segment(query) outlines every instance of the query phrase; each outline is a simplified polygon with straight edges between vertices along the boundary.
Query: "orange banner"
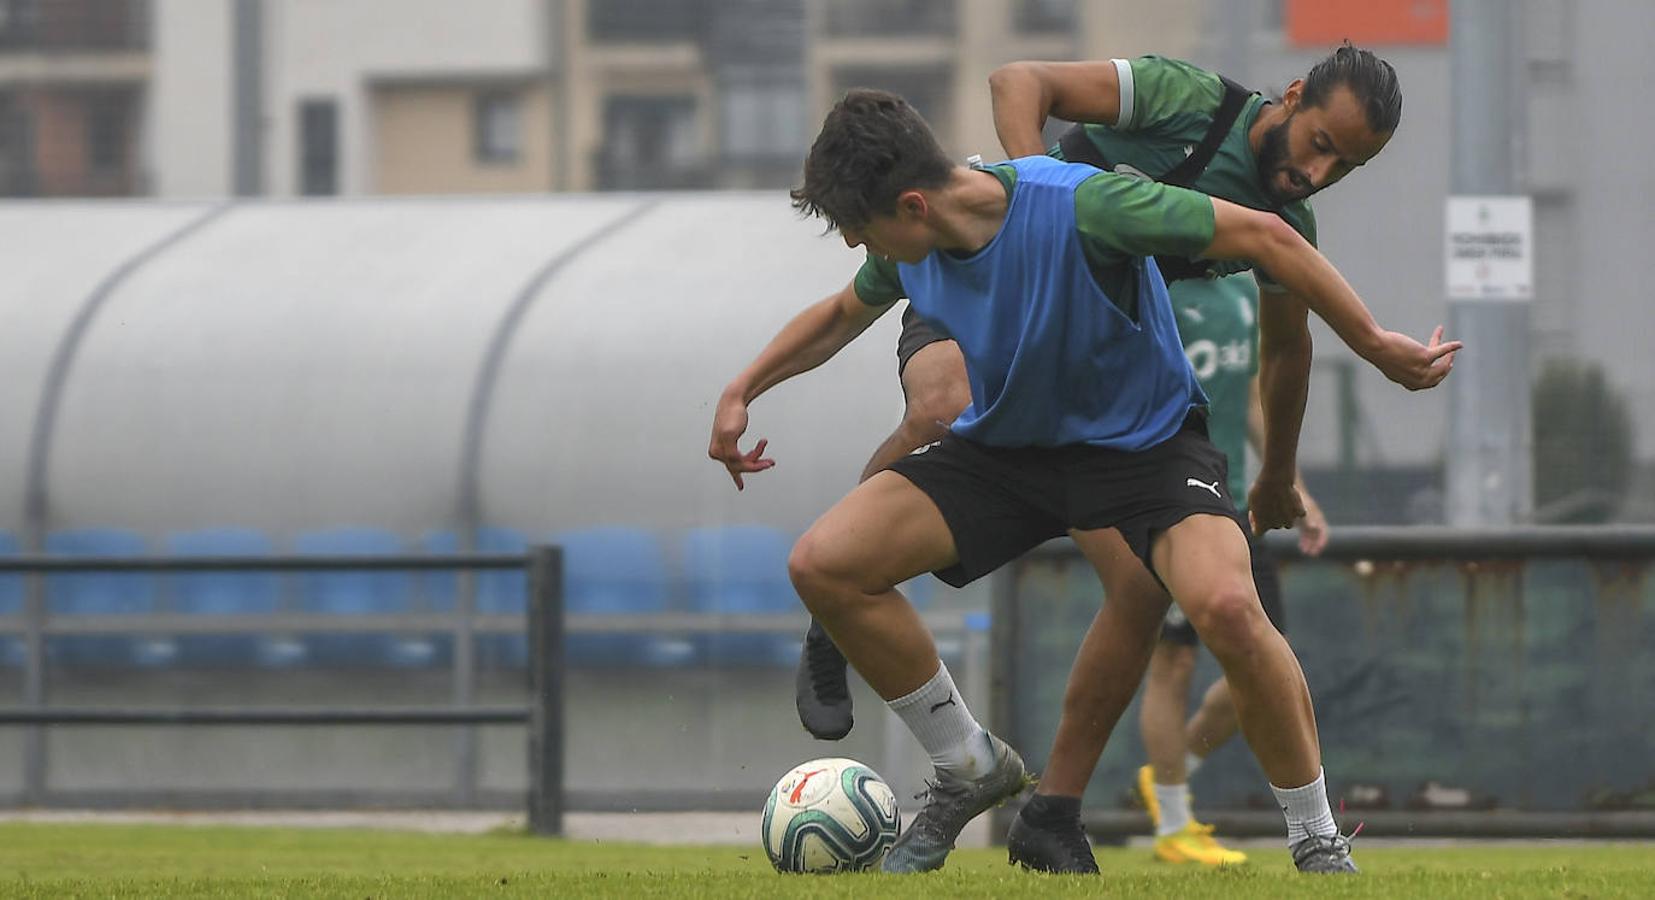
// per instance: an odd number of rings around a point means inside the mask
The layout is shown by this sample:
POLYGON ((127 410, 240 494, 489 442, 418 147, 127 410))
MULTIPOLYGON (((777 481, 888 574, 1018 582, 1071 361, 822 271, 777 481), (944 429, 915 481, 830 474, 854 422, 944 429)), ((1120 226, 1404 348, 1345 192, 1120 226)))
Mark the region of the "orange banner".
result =
POLYGON ((1290 43, 1299 46, 1319 46, 1336 45, 1347 39, 1359 46, 1390 44, 1440 45, 1446 43, 1448 36, 1448 0, 1285 0, 1286 31, 1290 43))

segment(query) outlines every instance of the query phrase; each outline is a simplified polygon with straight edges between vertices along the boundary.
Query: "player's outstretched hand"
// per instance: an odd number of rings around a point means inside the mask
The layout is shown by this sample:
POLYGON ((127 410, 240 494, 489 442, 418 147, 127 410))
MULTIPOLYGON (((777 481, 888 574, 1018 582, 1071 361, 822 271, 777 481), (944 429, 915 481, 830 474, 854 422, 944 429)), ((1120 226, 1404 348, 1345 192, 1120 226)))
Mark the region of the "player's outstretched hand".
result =
POLYGON ((1443 326, 1432 332, 1432 342, 1425 344, 1396 331, 1387 331, 1378 354, 1371 360, 1387 378, 1411 390, 1423 390, 1439 385, 1453 369, 1453 357, 1465 344, 1459 341, 1443 342, 1443 326))
POLYGON ((744 489, 743 475, 763 471, 774 466, 774 460, 762 457, 768 441, 762 438, 751 451, 744 453, 740 451, 738 444, 747 427, 749 418, 746 404, 735 398, 727 397, 721 399, 715 416, 708 454, 710 458, 724 464, 738 490, 744 489))
POLYGON ((1297 519, 1305 515, 1305 509, 1297 489, 1291 481, 1275 482, 1260 478, 1249 491, 1248 506, 1250 524, 1255 535, 1261 535, 1268 530, 1291 527, 1297 519))
POLYGON ((1455 355, 1464 345, 1459 341, 1442 342, 1443 327, 1439 325, 1433 332, 1429 346, 1422 344, 1407 335, 1396 332, 1386 332, 1379 351, 1371 360, 1389 379, 1413 391, 1431 388, 1440 383, 1451 371, 1455 355))

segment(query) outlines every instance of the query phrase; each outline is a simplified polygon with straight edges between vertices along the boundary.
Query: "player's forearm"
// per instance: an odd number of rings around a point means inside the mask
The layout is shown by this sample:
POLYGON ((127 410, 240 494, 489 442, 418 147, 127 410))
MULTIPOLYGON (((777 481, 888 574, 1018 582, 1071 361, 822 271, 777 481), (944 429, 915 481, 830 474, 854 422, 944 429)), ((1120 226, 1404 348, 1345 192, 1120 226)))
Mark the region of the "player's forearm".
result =
POLYGON ((1258 417, 1261 465, 1260 477, 1272 481, 1299 482, 1296 455, 1308 392, 1309 375, 1313 351, 1310 334, 1301 308, 1284 310, 1268 308, 1269 298, 1261 302, 1258 417))
POLYGON ((1382 356, 1385 333, 1354 289, 1321 253, 1279 217, 1214 199, 1215 233, 1212 245, 1201 255, 1214 259, 1245 259, 1265 269, 1276 282, 1298 297, 1363 359, 1373 362, 1382 356))
POLYGON ((808 307, 796 316, 768 343, 755 360, 733 379, 723 393, 748 404, 769 389, 790 378, 808 371, 826 362, 870 325, 885 308, 863 307, 854 296, 854 288, 848 288, 808 307))
POLYGON ((1052 97, 1031 63, 1015 62, 1000 67, 992 73, 989 80, 993 119, 998 138, 1008 157, 1017 158, 1045 153, 1043 129, 1051 109, 1052 97))
MULTIPOLYGON (((1256 376, 1251 385, 1247 423, 1249 444, 1261 460, 1265 459, 1268 429, 1261 401, 1260 378, 1256 376)), ((1299 488, 1302 498, 1309 502, 1303 477, 1295 462, 1293 473, 1294 484, 1299 488)))
POLYGON ((1271 277, 1298 297, 1341 338, 1343 342, 1364 359, 1373 362, 1379 358, 1385 333, 1360 297, 1332 264, 1318 251, 1284 223, 1265 243, 1264 251, 1256 262, 1264 267, 1271 277))

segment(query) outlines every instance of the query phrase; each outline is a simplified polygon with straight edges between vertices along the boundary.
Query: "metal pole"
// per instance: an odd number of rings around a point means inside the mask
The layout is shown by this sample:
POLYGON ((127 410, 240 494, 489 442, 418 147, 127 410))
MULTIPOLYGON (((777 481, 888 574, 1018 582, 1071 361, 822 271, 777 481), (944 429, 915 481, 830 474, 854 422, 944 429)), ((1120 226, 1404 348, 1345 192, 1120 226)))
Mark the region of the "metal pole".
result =
MULTIPOLYGON (((1449 442, 1447 456, 1447 521, 1454 526, 1498 525, 1526 521, 1532 512, 1532 424, 1529 364, 1529 301, 1449 300, 1449 337, 1467 343, 1448 382, 1450 398, 1449 442)), ((1450 5, 1453 144, 1451 190, 1455 196, 1507 196, 1518 192, 1518 160, 1524 116, 1519 28, 1524 5, 1501 0, 1455 0, 1450 5)))
POLYGON ((564 765, 564 626, 562 552, 559 546, 532 547, 528 561, 531 688, 531 712, 529 738, 530 787, 529 806, 529 829, 537 835, 558 837, 562 832, 564 765))
MULTIPOLYGON (((465 569, 458 572, 456 601, 458 605, 452 636, 454 643, 452 670, 452 702, 458 707, 470 707, 476 703, 476 672, 474 624, 477 572, 465 569)), ((455 804, 463 809, 476 806, 478 772, 479 740, 477 729, 468 726, 459 730, 455 736, 456 766, 455 804)), ((468 528, 462 551, 475 551, 475 540, 468 528)))
POLYGON ((263 194, 263 101, 263 19, 262 0, 236 0, 233 9, 233 79, 231 120, 233 124, 232 147, 233 192, 237 197, 253 197, 263 194))

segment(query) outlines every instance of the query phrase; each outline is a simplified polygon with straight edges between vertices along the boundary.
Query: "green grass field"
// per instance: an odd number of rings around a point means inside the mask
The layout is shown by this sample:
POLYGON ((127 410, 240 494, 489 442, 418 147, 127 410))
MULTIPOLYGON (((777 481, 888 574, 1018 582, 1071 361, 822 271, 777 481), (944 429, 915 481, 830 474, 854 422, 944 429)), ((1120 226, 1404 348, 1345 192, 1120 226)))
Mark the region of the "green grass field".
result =
POLYGON ((172 826, 0 824, 0 897, 280 897, 710 897, 1029 897, 1074 896, 1271 898, 1280 897, 1655 897, 1655 845, 1484 845, 1450 848, 1357 847, 1366 874, 1355 878, 1313 878, 1292 874, 1284 850, 1256 852, 1253 864, 1238 871, 1204 872, 1174 869, 1150 862, 1144 849, 1100 849, 1101 878, 1036 876, 1007 867, 1002 850, 959 851, 942 873, 902 878, 875 875, 783 876, 772 872, 759 847, 657 847, 541 840, 514 833, 456 836, 353 830, 172 826))

